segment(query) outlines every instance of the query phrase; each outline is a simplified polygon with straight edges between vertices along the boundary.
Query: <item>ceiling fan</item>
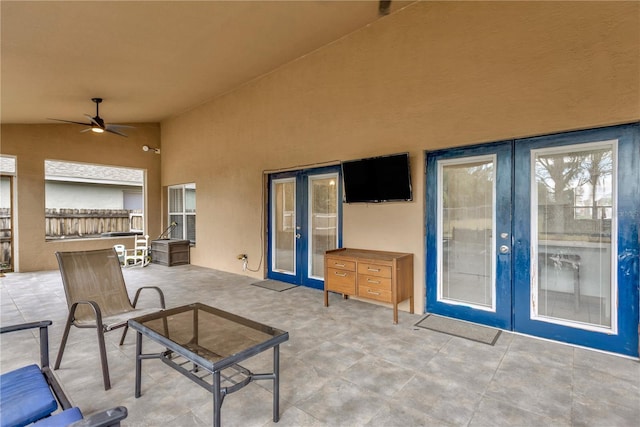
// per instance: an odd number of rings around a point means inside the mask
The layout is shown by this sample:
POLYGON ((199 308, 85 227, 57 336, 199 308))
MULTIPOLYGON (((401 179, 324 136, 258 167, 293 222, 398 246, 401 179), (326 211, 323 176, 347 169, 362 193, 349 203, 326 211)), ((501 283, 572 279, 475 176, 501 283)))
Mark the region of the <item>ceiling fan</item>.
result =
POLYGON ((95 117, 91 117, 88 113, 84 115, 89 119, 89 123, 49 118, 49 120, 53 120, 68 123, 84 125, 90 127, 80 132, 92 131, 96 133, 102 133, 107 132, 116 134, 127 138, 127 135, 121 132, 120 129, 127 128, 135 128, 133 126, 114 124, 106 124, 103 119, 99 115, 99 104, 104 100, 101 98, 92 98, 92 102, 96 103, 96 113, 95 117))

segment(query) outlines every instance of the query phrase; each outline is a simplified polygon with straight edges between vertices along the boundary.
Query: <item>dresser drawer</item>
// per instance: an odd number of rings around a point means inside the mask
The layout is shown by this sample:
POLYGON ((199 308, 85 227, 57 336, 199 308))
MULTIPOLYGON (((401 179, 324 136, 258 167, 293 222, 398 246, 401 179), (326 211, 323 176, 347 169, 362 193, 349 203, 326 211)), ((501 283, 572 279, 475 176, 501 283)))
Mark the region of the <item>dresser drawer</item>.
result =
POLYGON ((366 286, 375 289, 386 291, 391 291, 391 278, 386 278, 374 276, 364 275, 358 274, 358 286, 366 286))
POLYGON ((328 268, 328 277, 325 278, 325 285, 328 290, 334 291, 345 294, 354 295, 356 287, 356 276, 355 272, 348 271, 332 268, 328 268))
POLYGON ((358 273, 361 274, 372 276, 382 277, 387 278, 391 278, 391 270, 392 270, 391 266, 378 265, 369 263, 359 262, 358 265, 358 273))
POLYGON ((382 289, 378 287, 374 287, 364 284, 360 281, 358 288, 358 296, 365 298, 377 300, 383 302, 392 302, 392 294, 390 290, 382 289))
POLYGON ((325 262, 327 267, 342 270, 352 271, 356 272, 356 263, 352 261, 347 261, 341 258, 335 258, 327 257, 325 262))

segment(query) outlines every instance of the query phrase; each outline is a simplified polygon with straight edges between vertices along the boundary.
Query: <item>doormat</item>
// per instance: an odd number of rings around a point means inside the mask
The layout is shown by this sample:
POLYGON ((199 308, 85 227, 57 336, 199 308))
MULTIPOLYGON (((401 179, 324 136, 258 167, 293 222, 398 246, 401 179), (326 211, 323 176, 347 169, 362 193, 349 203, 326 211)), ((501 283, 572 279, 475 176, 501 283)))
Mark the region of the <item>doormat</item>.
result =
POLYGON ((459 337, 486 344, 493 346, 501 334, 501 330, 472 323, 435 315, 428 314, 414 326, 416 326, 459 337))
POLYGON ((296 287, 297 285, 292 284, 274 280, 264 280, 251 284, 251 285, 280 292, 296 287))

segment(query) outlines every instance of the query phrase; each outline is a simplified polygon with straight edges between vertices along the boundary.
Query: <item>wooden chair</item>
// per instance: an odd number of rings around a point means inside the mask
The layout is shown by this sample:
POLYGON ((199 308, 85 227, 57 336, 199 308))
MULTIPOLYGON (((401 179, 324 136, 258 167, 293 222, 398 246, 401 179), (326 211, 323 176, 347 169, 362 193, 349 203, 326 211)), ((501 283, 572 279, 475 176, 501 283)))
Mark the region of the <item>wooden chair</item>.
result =
POLYGON ((148 241, 149 237, 148 235, 143 236, 139 235, 136 235, 135 240, 134 249, 128 249, 125 251, 124 262, 123 266, 128 266, 139 265, 143 267, 147 266, 150 262, 149 247, 148 241))
POLYGON ((68 252, 56 252, 65 292, 69 313, 57 358, 53 370, 59 369, 71 325, 81 328, 96 328, 102 367, 105 391, 111 387, 110 383, 104 336, 105 332, 125 327, 119 345, 123 344, 128 328, 128 319, 165 309, 164 295, 160 288, 154 286, 137 288, 133 303, 130 302, 117 254, 114 248, 97 250, 68 252), (160 307, 140 309, 136 307, 142 289, 153 289, 159 293, 160 307))

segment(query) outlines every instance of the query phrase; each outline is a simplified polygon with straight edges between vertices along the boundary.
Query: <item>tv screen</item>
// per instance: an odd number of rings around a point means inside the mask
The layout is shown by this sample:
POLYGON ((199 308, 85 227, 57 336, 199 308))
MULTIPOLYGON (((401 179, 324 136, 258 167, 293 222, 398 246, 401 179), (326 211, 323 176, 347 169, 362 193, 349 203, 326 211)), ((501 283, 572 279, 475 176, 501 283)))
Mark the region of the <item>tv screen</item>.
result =
POLYGON ((359 202, 374 203, 392 201, 412 201, 412 193, 409 158, 408 153, 391 155, 343 162, 342 167, 345 197, 345 203, 355 203, 359 202))

